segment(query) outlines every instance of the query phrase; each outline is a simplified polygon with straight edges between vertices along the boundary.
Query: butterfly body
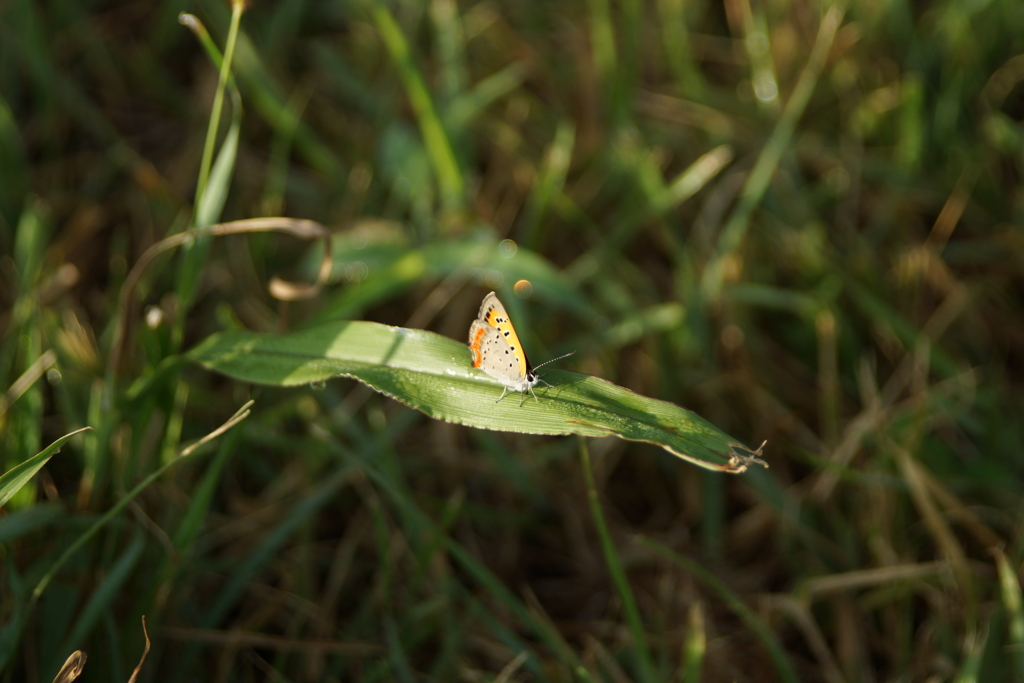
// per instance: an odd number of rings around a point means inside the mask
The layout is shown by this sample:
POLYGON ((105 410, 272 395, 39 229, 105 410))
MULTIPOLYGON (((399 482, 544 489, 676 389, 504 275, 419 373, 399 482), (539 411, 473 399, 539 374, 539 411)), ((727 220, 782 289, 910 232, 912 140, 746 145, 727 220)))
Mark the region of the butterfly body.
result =
POLYGON ((531 365, 506 311, 495 293, 491 292, 484 298, 477 318, 471 325, 468 344, 472 354, 472 364, 503 384, 504 388, 496 403, 509 391, 519 392, 521 396, 520 407, 528 391, 537 401, 533 388, 539 383, 549 384, 539 376, 531 365))

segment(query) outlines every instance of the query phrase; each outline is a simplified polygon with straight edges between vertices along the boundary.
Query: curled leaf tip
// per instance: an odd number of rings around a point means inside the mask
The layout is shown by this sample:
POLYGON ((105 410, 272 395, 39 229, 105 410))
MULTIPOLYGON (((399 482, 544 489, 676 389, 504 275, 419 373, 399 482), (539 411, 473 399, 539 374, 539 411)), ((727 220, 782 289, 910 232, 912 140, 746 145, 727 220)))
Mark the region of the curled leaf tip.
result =
POLYGON ((194 14, 183 12, 179 14, 178 20, 180 24, 188 28, 198 35, 205 33, 205 28, 200 20, 194 14))
POLYGON ((768 463, 762 458, 764 447, 767 443, 766 439, 756 450, 752 450, 741 444, 735 443, 728 444, 733 452, 729 459, 726 471, 734 473, 741 473, 747 470, 750 465, 757 464, 767 468, 769 467, 768 463))
POLYGON ((82 672, 87 659, 87 654, 83 651, 76 649, 68 658, 54 679, 54 683, 70 683, 76 679, 82 672))

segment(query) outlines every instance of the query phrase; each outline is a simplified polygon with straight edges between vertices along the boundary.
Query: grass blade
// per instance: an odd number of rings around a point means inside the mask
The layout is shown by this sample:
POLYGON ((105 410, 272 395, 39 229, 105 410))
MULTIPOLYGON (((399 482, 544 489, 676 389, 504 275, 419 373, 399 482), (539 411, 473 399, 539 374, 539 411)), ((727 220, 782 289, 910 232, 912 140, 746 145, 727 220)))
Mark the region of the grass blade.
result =
MULTIPOLYGON (((242 2, 233 2, 231 22, 223 59, 220 65, 218 85, 216 90, 207 132, 197 186, 195 202, 198 211, 204 204, 210 176, 210 166, 219 127, 224 95, 231 71, 231 62, 234 55, 241 15, 246 4, 242 2)), ((214 222, 206 223, 198 222, 197 214, 197 227, 203 227, 214 222)), ((238 116, 238 109, 236 105, 234 114, 238 116)))
POLYGON ((1019 580, 1015 571, 1011 566, 1005 554, 999 549, 992 549, 995 556, 1002 598, 1003 607, 1006 612, 1008 621, 1008 638, 1007 649, 1013 670, 1017 679, 1024 680, 1024 600, 1019 580))
POLYGON ((0 509, 4 506, 14 494, 24 486, 71 437, 83 431, 91 429, 91 427, 84 427, 59 438, 41 452, 0 475, 0 509))
POLYGON ((771 630, 727 585, 697 563, 650 539, 640 538, 641 542, 659 554, 682 567, 713 589, 737 616, 745 622, 761 641, 771 657, 780 680, 786 683, 796 683, 800 680, 790 664, 781 645, 771 630))
POLYGON ((424 143, 431 161, 446 208, 455 209, 462 205, 464 189, 462 173, 458 165, 451 144, 438 116, 425 82, 413 61, 410 46, 393 15, 380 0, 372 0, 367 8, 402 79, 411 106, 417 118, 424 143))
POLYGON ((700 683, 703 663, 707 650, 704 610, 701 602, 695 602, 690 605, 688 626, 683 648, 682 682, 690 683, 700 683))
MULTIPOLYGON (((101 583, 92 593, 79 615, 73 628, 65 640, 61 651, 66 651, 86 641, 90 632, 107 610, 111 610, 115 601, 119 596, 124 585, 142 554, 145 544, 145 538, 142 533, 138 533, 122 555, 107 572, 101 583)), ((42 676, 42 680, 49 680, 50 674, 42 676)))
POLYGON ((844 12, 834 5, 822 20, 813 50, 793 92, 788 100, 776 126, 749 174, 742 190, 737 204, 726 223, 719 240, 718 253, 714 261, 708 264, 702 284, 706 300, 715 299, 721 290, 724 264, 728 257, 738 248, 746 233, 752 213, 762 199, 808 103, 820 76, 844 12))
POLYGON ((240 109, 235 108, 231 124, 221 147, 209 176, 209 181, 197 207, 196 220, 197 226, 204 227, 217 222, 222 214, 230 187, 237 154, 241 121, 240 109))
POLYGON ((653 443, 692 463, 711 470, 740 473, 753 463, 765 465, 758 455, 695 414, 673 404, 640 395, 606 381, 580 373, 552 370, 545 375, 552 386, 538 389, 538 401, 528 400, 520 406, 514 395, 496 403, 502 385, 471 366, 469 349, 463 344, 427 331, 394 327, 364 321, 335 321, 309 330, 283 335, 268 335, 234 330, 210 337, 187 355, 211 369, 241 380, 271 385, 290 386, 324 381, 337 376, 349 376, 436 419, 487 429, 549 435, 617 436, 623 439, 653 443))
POLYGON ((622 603, 628 625, 632 636, 635 662, 639 675, 639 680, 645 683, 653 683, 655 679, 644 626, 636 601, 601 509, 591 465, 589 451, 585 439, 580 439, 580 455, 590 507, 608 570, 622 603))
POLYGON ((124 510, 126 506, 175 464, 192 452, 200 445, 208 441, 248 416, 251 402, 242 407, 238 412, 221 427, 183 451, 181 457, 169 462, 158 468, 125 495, 73 542, 56 560, 38 582, 33 590, 28 606, 15 617, 0 638, 0 671, 6 666, 20 638, 25 619, 31 612, 39 598, 57 573, 75 553, 82 549, 104 526, 124 510))

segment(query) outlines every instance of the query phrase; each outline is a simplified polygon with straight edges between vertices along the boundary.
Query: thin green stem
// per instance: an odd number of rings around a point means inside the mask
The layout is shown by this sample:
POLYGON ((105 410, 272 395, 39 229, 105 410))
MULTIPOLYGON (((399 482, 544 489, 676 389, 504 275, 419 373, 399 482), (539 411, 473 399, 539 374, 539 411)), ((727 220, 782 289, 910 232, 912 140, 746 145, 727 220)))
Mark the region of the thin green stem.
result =
MULTIPOLYGON (((199 207, 208 182, 221 115, 223 107, 224 95, 230 74, 231 63, 235 49, 241 16, 244 10, 244 3, 239 0, 235 0, 232 4, 232 15, 223 59, 221 66, 206 137, 196 191, 194 206, 199 207)), ((203 226, 193 225, 193 229, 203 226)))
POLYGON ((655 678, 645 631, 636 601, 601 509, 591 466, 589 450, 586 439, 580 438, 580 455, 589 503, 608 569, 621 600, 625 614, 634 642, 634 654, 639 680, 645 683, 653 682, 655 678))

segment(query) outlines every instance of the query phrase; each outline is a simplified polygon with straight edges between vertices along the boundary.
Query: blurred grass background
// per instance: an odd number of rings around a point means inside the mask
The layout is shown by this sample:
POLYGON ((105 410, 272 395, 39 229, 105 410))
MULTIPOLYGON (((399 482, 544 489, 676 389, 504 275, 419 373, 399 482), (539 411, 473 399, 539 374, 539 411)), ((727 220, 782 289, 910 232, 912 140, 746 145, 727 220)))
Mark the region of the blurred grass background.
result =
POLYGON ((312 0, 254 3, 243 16, 232 66, 244 110, 224 220, 279 215, 318 220, 335 234, 332 283, 314 300, 282 304, 266 292, 271 276, 313 281, 321 248, 273 233, 216 238, 188 257, 162 257, 144 275, 121 362, 110 366, 122 284, 147 247, 189 227, 218 70, 178 14, 192 11, 223 50, 231 9, 220 0, 148 2, 8 0, 0 5, 0 434, 5 472, 69 431, 90 425, 0 512, 0 647, 6 681, 50 681, 73 649, 89 653, 82 680, 127 680, 143 651, 142 614, 153 645, 139 680, 538 681, 923 681, 1024 680, 1024 617, 1020 593, 1024 475, 1024 232, 1024 3, 1014 0, 771 2, 684 0, 312 0), (428 328, 460 340, 489 288, 500 292, 535 363, 576 348, 566 365, 691 408, 752 446, 767 438, 770 469, 732 477, 701 472, 652 447, 609 439, 580 441, 478 432, 431 420, 346 379, 290 390, 243 386, 175 361, 181 351, 225 326, 278 332, 341 317, 428 328), (250 418, 125 501, 127 493, 252 398, 250 418), (32 590, 77 539, 85 539, 33 604, 32 590), (496 252, 509 260, 502 270, 482 266, 496 252))

